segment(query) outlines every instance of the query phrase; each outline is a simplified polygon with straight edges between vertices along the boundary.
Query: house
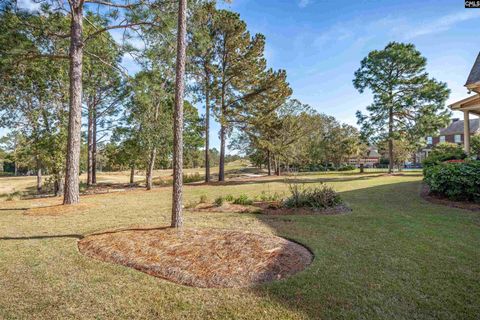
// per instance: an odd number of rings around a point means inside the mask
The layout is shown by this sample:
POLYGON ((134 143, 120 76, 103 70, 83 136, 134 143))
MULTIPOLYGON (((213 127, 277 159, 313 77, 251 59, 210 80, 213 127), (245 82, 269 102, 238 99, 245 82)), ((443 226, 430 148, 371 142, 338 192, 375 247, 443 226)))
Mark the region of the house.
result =
MULTIPOLYGON (((432 136, 426 138, 426 144, 427 146, 414 155, 414 163, 419 162, 421 163, 428 155, 432 148, 440 143, 446 142, 459 144, 464 145, 465 135, 464 128, 465 126, 464 121, 457 118, 455 118, 448 127, 444 128, 440 130, 438 135, 432 136)), ((469 127, 470 135, 480 134, 480 119, 470 119, 469 127)))
POLYGON ((350 158, 348 161, 349 164, 359 168, 362 163, 366 168, 371 168, 379 164, 381 156, 378 151, 378 148, 374 146, 369 146, 366 154, 364 157, 350 158))
POLYGON ((478 125, 477 127, 477 131, 473 132, 471 131, 475 129, 471 127, 477 125, 476 121, 471 122, 471 116, 473 115, 480 116, 480 52, 477 58, 468 77, 467 81, 465 85, 469 92, 473 92, 477 93, 472 96, 456 102, 449 106, 452 110, 457 111, 461 111, 464 113, 463 130, 463 138, 462 142, 467 153, 470 153, 470 138, 472 134, 478 132, 478 125))

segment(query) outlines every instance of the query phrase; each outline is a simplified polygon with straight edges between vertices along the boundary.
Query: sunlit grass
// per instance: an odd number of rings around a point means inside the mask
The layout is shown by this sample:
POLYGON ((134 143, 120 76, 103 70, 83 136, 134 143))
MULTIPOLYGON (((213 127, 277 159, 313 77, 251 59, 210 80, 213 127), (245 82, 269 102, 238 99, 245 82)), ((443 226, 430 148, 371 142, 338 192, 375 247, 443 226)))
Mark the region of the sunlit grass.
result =
MULTIPOLYGON (((303 175, 296 177, 307 185, 323 181, 333 186, 353 210, 348 214, 333 216, 264 216, 256 214, 185 212, 185 227, 212 227, 275 234, 296 240, 308 246, 315 255, 315 260, 306 270, 287 280, 249 289, 197 289, 174 284, 125 267, 96 261, 82 255, 77 250, 77 239, 83 235, 102 230, 135 226, 168 226, 170 217, 171 187, 81 197, 81 202, 89 204, 86 210, 54 216, 32 216, 23 214, 28 207, 54 205, 59 199, 14 200, 0 203, 0 319, 31 318, 38 319, 93 318, 106 319, 306 319, 478 319, 480 312, 480 214, 431 204, 419 197, 421 176, 415 173, 391 177, 381 174, 327 173, 303 175)), ((256 197, 263 192, 285 194, 289 191, 282 178, 266 177, 251 182, 243 181, 228 185, 190 185, 185 187, 185 201, 199 201, 203 194, 210 201, 225 195, 256 197)), ((0 177, 0 187, 4 187, 5 179, 0 177)))

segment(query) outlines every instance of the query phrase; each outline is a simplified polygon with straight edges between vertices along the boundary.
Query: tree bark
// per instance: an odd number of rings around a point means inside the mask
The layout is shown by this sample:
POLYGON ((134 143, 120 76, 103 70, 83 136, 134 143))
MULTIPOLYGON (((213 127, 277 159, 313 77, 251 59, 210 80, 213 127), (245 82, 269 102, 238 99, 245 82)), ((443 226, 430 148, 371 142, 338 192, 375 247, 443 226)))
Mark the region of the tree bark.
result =
POLYGON ((135 167, 134 165, 131 165, 130 176, 130 184, 133 185, 134 183, 135 167))
POLYGON ((271 176, 272 172, 271 171, 271 156, 270 151, 267 151, 268 165, 268 176, 271 176))
POLYGON ((221 124, 220 135, 221 144, 220 149, 219 169, 219 180, 220 182, 225 181, 225 148, 226 128, 224 124, 221 124))
POLYGON ((69 112, 68 135, 66 163, 65 186, 63 204, 74 204, 79 202, 79 174, 80 154, 81 132, 81 114, 82 92, 82 73, 83 51, 83 4, 78 0, 73 0, 71 7, 71 29, 70 33, 71 37, 70 44, 70 63, 69 76, 70 80, 69 97, 69 112))
POLYGON ((93 113, 93 135, 92 144, 93 142, 92 149, 92 183, 94 186, 97 182, 97 174, 96 176, 97 170, 97 120, 96 111, 94 108, 93 113))
POLYGON ((205 125, 205 181, 206 183, 210 182, 210 169, 209 148, 209 138, 210 116, 210 98, 209 93, 210 95, 209 84, 209 76, 208 69, 206 66, 205 89, 206 104, 205 125))
POLYGON ((183 176, 183 115, 184 83, 186 55, 186 22, 187 0, 179 0, 178 14, 177 41, 176 73, 175 94, 174 129, 173 175, 172 210, 172 217, 171 226, 177 228, 181 228, 183 223, 182 208, 183 176))
POLYGON ((42 171, 40 158, 39 160, 37 156, 36 162, 37 172, 37 191, 39 194, 42 190, 42 171))
POLYGON ((93 104, 89 102, 88 107, 88 119, 87 140, 87 146, 88 150, 87 155, 87 186, 91 186, 92 184, 93 168, 93 142, 93 126, 94 128, 93 119, 93 104))
POLYGON ((153 147, 151 151, 149 163, 147 170, 146 184, 146 188, 147 190, 151 190, 152 189, 153 181, 153 172, 155 164, 157 149, 156 147, 153 147))
POLYGON ((389 113, 389 139, 388 143, 389 161, 389 167, 388 172, 390 175, 393 171, 394 166, 393 151, 393 110, 394 109, 390 108, 389 113))

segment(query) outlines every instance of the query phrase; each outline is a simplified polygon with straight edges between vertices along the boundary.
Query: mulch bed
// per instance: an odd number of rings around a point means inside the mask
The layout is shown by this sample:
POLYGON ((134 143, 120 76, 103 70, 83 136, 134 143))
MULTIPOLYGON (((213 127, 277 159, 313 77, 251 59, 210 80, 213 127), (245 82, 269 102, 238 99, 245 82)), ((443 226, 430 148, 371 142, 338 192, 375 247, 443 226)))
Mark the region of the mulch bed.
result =
POLYGON ((476 203, 463 201, 452 201, 447 198, 438 196, 430 193, 429 187, 424 184, 421 190, 421 197, 425 200, 432 203, 446 206, 454 208, 458 208, 473 211, 480 211, 480 203, 476 203))
POLYGON ((340 205, 335 207, 324 209, 302 208, 285 208, 278 202, 255 202, 251 205, 241 205, 229 203, 224 203, 223 205, 219 206, 209 203, 202 203, 190 209, 190 211, 205 212, 235 213, 251 213, 269 215, 333 215, 345 213, 351 211, 351 209, 344 205, 340 205))
POLYGON ((57 204, 44 206, 34 207, 27 209, 23 214, 30 216, 59 216, 67 214, 77 213, 82 212, 87 210, 93 206, 93 204, 87 203, 78 203, 80 204, 70 205, 57 204))
POLYGON ((313 256, 309 250, 300 244, 272 235, 261 235, 247 232, 217 229, 182 229, 165 228, 157 229, 128 230, 89 235, 79 241, 78 245, 80 252, 92 258, 133 268, 151 275, 184 285, 203 288, 221 288, 248 287, 286 278, 305 269, 313 261, 313 256))

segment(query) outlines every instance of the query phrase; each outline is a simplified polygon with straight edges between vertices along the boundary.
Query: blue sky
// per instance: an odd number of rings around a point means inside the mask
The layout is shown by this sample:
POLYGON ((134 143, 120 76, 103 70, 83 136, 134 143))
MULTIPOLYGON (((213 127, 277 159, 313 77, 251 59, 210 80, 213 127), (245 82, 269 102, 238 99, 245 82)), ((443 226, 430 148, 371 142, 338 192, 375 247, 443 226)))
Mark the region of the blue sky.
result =
MULTIPOLYGON (((371 101, 369 93, 359 94, 352 86, 353 73, 359 66, 361 59, 367 55, 369 51, 382 48, 390 41, 412 42, 428 60, 427 70, 433 77, 447 83, 452 92, 449 103, 467 96, 467 92, 463 86, 475 59, 480 50, 480 9, 464 9, 464 0, 430 0, 418 1, 396 0, 361 0, 345 1, 323 0, 233 0, 232 4, 220 5, 239 13, 251 32, 264 34, 267 38, 266 55, 270 67, 287 70, 288 79, 294 91, 293 97, 307 103, 320 112, 335 116, 338 120, 354 125, 356 124, 355 111, 364 109, 371 101)), ((219 147, 218 125, 214 123, 211 135, 212 147, 219 147)), ((127 59, 124 64, 132 70, 136 70, 127 59)))
MULTIPOLYGON (((262 33, 267 37, 266 54, 269 65, 276 69, 286 69, 289 81, 294 91, 293 97, 309 104, 320 112, 335 116, 340 121, 356 125, 355 111, 364 109, 371 101, 370 93, 360 94, 353 88, 352 81, 354 72, 359 66, 361 59, 367 55, 369 51, 383 48, 390 41, 412 42, 428 60, 427 71, 436 79, 446 82, 452 91, 449 102, 453 102, 467 96, 467 92, 463 86, 475 59, 480 50, 480 9, 465 9, 463 0, 408 1, 372 0, 339 1, 327 0, 234 0, 232 4, 222 6, 240 13, 252 33, 262 33)), ((218 142, 217 134, 213 134, 211 138, 218 142)), ((459 118, 463 114, 456 114, 459 118)))

